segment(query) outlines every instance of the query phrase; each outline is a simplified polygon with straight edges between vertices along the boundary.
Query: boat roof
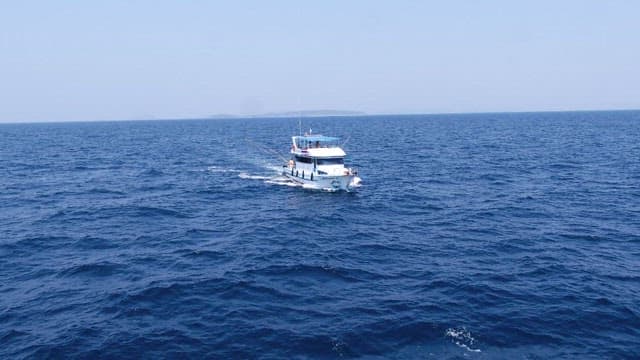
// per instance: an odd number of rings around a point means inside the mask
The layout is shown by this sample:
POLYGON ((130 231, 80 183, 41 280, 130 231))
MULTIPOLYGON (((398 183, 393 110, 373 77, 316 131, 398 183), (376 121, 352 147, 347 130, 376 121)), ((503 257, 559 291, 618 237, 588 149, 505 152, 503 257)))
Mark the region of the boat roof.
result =
POLYGON ((319 142, 335 142, 341 139, 337 137, 326 136, 322 135, 306 135, 304 136, 296 136, 295 138, 308 141, 314 142, 318 141, 319 142))

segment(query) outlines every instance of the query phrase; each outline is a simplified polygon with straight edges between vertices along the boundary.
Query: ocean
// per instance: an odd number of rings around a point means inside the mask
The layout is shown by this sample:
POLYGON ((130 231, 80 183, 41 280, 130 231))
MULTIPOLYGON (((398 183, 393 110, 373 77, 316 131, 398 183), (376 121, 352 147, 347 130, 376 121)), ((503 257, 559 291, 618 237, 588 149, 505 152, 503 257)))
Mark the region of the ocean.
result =
POLYGON ((322 192, 290 186, 279 178, 279 171, 298 126, 298 118, 0 124, 0 358, 88 358, 93 359, 156 358, 283 359, 348 358, 383 359, 445 359, 640 358, 640 111, 635 111, 323 117, 301 119, 305 130, 343 137, 347 164, 358 168, 363 185, 354 192, 322 192))

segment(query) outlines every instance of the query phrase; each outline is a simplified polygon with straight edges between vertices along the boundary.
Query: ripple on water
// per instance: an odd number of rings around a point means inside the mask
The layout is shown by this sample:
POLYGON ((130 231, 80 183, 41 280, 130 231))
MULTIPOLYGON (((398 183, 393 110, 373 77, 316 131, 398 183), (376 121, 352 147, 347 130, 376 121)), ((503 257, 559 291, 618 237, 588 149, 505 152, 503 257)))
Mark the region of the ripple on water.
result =
POLYGON ((352 137, 346 145, 348 163, 358 167, 365 185, 353 193, 308 191, 287 185, 278 176, 281 160, 249 148, 244 140, 248 134, 266 147, 286 154, 290 135, 297 132, 297 119, 254 119, 10 125, 0 125, 3 162, 0 166, 0 358, 373 358, 640 358, 640 330, 638 250, 638 189, 639 112, 586 112, 313 118, 305 120, 315 130, 352 137))

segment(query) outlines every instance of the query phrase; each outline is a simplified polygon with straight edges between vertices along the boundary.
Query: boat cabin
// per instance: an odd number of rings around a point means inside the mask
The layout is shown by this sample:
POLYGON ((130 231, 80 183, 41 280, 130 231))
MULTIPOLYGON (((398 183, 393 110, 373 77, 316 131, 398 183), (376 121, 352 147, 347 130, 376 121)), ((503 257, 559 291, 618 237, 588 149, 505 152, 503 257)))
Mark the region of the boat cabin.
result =
POLYGON ((312 173, 323 175, 341 175, 345 172, 344 163, 345 152, 340 147, 338 143, 341 138, 319 135, 307 135, 303 136, 292 136, 292 160, 290 167, 300 171, 304 171, 307 176, 312 173))
POLYGON ((316 148, 337 148, 338 144, 339 138, 320 135, 307 135, 303 136, 296 136, 292 137, 294 150, 299 149, 303 150, 307 149, 316 148))
POLYGON ((303 136, 292 136, 291 158, 286 165, 283 165, 283 175, 291 179, 295 182, 322 189, 347 189, 351 186, 358 186, 359 180, 356 169, 346 168, 344 164, 344 159, 346 154, 339 144, 340 138, 313 134, 306 134, 303 136))

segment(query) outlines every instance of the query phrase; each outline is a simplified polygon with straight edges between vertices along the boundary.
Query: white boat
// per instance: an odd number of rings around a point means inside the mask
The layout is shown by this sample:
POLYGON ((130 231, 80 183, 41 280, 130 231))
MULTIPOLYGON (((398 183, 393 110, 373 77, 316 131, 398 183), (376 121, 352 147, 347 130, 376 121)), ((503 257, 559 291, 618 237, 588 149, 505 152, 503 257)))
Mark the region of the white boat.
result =
POLYGON ((346 153, 338 144, 339 138, 313 134, 306 134, 302 136, 292 136, 291 158, 286 165, 283 165, 283 175, 292 181, 308 188, 330 191, 353 191, 356 187, 360 186, 361 180, 358 176, 357 169, 345 167, 344 160, 346 153))

